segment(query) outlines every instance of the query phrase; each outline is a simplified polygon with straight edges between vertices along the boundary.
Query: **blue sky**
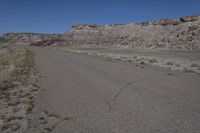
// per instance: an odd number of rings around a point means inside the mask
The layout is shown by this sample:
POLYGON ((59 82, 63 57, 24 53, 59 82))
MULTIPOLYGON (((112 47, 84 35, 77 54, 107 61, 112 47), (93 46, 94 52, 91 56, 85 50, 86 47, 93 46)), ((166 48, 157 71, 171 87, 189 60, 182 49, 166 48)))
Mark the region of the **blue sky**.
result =
POLYGON ((121 23, 140 22, 154 20, 164 18, 173 18, 190 15, 196 15, 200 14, 200 0, 0 0, 0 33, 11 32, 28 32, 51 33, 61 33, 65 32, 70 29, 71 26, 75 24, 114 24, 121 23))

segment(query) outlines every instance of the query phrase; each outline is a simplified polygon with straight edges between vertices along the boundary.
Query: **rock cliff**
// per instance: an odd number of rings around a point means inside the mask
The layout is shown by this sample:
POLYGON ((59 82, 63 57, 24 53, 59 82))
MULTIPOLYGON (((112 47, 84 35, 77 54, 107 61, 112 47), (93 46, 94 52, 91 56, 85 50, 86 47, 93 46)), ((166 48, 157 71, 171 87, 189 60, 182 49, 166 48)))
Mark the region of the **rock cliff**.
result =
POLYGON ((5 34, 1 37, 0 41, 13 43, 16 44, 30 44, 38 46, 61 45, 78 48, 125 48, 146 49, 181 50, 200 50, 200 16, 189 16, 176 19, 166 19, 148 22, 140 23, 119 24, 111 25, 97 25, 79 24, 74 26, 67 32, 63 34, 46 34, 24 33, 9 33, 5 34))
POLYGON ((69 42, 72 46, 81 47, 99 47, 104 48, 108 47, 123 48, 131 48, 154 49, 163 49, 198 50, 200 49, 200 16, 190 16, 177 19, 168 19, 149 22, 141 23, 120 24, 116 25, 79 25, 73 26, 69 32, 64 33, 63 38, 69 42))

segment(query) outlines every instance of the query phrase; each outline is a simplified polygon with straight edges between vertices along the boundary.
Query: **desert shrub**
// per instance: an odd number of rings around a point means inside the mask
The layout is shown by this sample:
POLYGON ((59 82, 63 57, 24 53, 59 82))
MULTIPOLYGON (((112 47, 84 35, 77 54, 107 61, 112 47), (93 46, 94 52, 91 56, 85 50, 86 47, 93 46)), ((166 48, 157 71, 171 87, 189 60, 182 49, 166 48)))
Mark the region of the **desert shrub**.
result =
POLYGON ((195 63, 193 63, 189 66, 192 67, 198 67, 199 65, 195 63))
POLYGON ((141 61, 140 64, 144 65, 146 63, 143 61, 141 61))
POLYGON ((126 60, 129 58, 126 56, 122 56, 119 58, 126 60))
POLYGON ((151 59, 150 58, 149 63, 157 63, 159 62, 155 59, 151 59))
POLYGON ((184 68, 183 71, 186 72, 193 72, 193 71, 187 68, 184 68))
POLYGON ((181 65, 180 64, 176 64, 176 67, 180 67, 181 65))
POLYGON ((136 57, 138 56, 133 56, 134 59, 138 58, 136 57))
POLYGON ((166 62, 166 65, 173 65, 174 63, 170 61, 166 62))
POLYGON ((142 59, 136 59, 137 62, 141 60, 142 59))

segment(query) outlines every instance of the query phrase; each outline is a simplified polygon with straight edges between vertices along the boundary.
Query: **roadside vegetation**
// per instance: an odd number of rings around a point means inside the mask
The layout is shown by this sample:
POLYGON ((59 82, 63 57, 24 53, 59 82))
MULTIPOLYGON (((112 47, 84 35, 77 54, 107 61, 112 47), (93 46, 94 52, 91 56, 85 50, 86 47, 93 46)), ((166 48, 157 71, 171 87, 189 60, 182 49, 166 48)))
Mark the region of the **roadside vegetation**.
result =
POLYGON ((0 110, 0 132, 21 132, 25 130, 28 124, 27 119, 28 114, 32 111, 33 107, 33 98, 34 94, 38 88, 34 86, 33 70, 34 57, 33 53, 26 49, 22 47, 6 46, 1 46, 0 49, 6 49, 6 52, 0 55, 0 110), (29 79, 31 78, 33 79, 30 83, 29 79))
POLYGON ((29 72, 33 63, 33 56, 31 52, 23 48, 15 47, 11 47, 5 46, 3 47, 7 49, 7 52, 1 56, 0 57, 0 88, 1 92, 10 88, 14 87, 14 84, 17 82, 23 82, 26 80, 26 76, 29 72))
POLYGON ((192 61, 187 59, 183 59, 183 58, 179 60, 180 59, 170 58, 160 58, 158 55, 154 56, 146 56, 135 54, 136 53, 130 54, 125 54, 111 53, 99 51, 91 50, 80 50, 70 49, 59 47, 61 48, 55 47, 51 47, 54 49, 61 50, 65 50, 73 53, 80 54, 84 54, 89 55, 94 57, 98 57, 112 61, 118 60, 122 61, 126 61, 136 63, 138 67, 138 65, 150 65, 164 68, 168 69, 181 71, 184 72, 190 72, 200 74, 200 62, 197 61, 195 62, 192 61))

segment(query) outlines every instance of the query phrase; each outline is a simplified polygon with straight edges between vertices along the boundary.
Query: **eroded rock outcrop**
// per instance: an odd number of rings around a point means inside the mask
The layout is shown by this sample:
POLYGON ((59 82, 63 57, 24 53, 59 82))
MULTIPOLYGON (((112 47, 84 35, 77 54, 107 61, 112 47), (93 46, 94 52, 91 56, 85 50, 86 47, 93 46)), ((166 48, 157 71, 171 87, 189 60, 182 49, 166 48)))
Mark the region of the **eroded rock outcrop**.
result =
POLYGON ((177 19, 168 19, 162 20, 143 23, 117 24, 119 25, 80 25, 73 26, 71 30, 63 35, 63 38, 68 41, 68 43, 75 47, 97 47, 104 48, 108 47, 121 48, 131 48, 154 49, 165 49, 188 50, 200 50, 200 16, 188 16, 190 17, 185 17, 177 19))
POLYGON ((166 19, 149 22, 139 23, 120 24, 110 25, 95 25, 79 24, 74 26, 67 32, 63 34, 45 34, 23 33, 9 33, 2 36, 4 41, 9 42, 16 44, 30 44, 38 46, 61 45, 78 48, 86 47, 87 48, 118 48, 153 49, 157 49, 170 50, 168 49, 177 50, 200 50, 200 16, 189 16, 176 19, 166 19))

